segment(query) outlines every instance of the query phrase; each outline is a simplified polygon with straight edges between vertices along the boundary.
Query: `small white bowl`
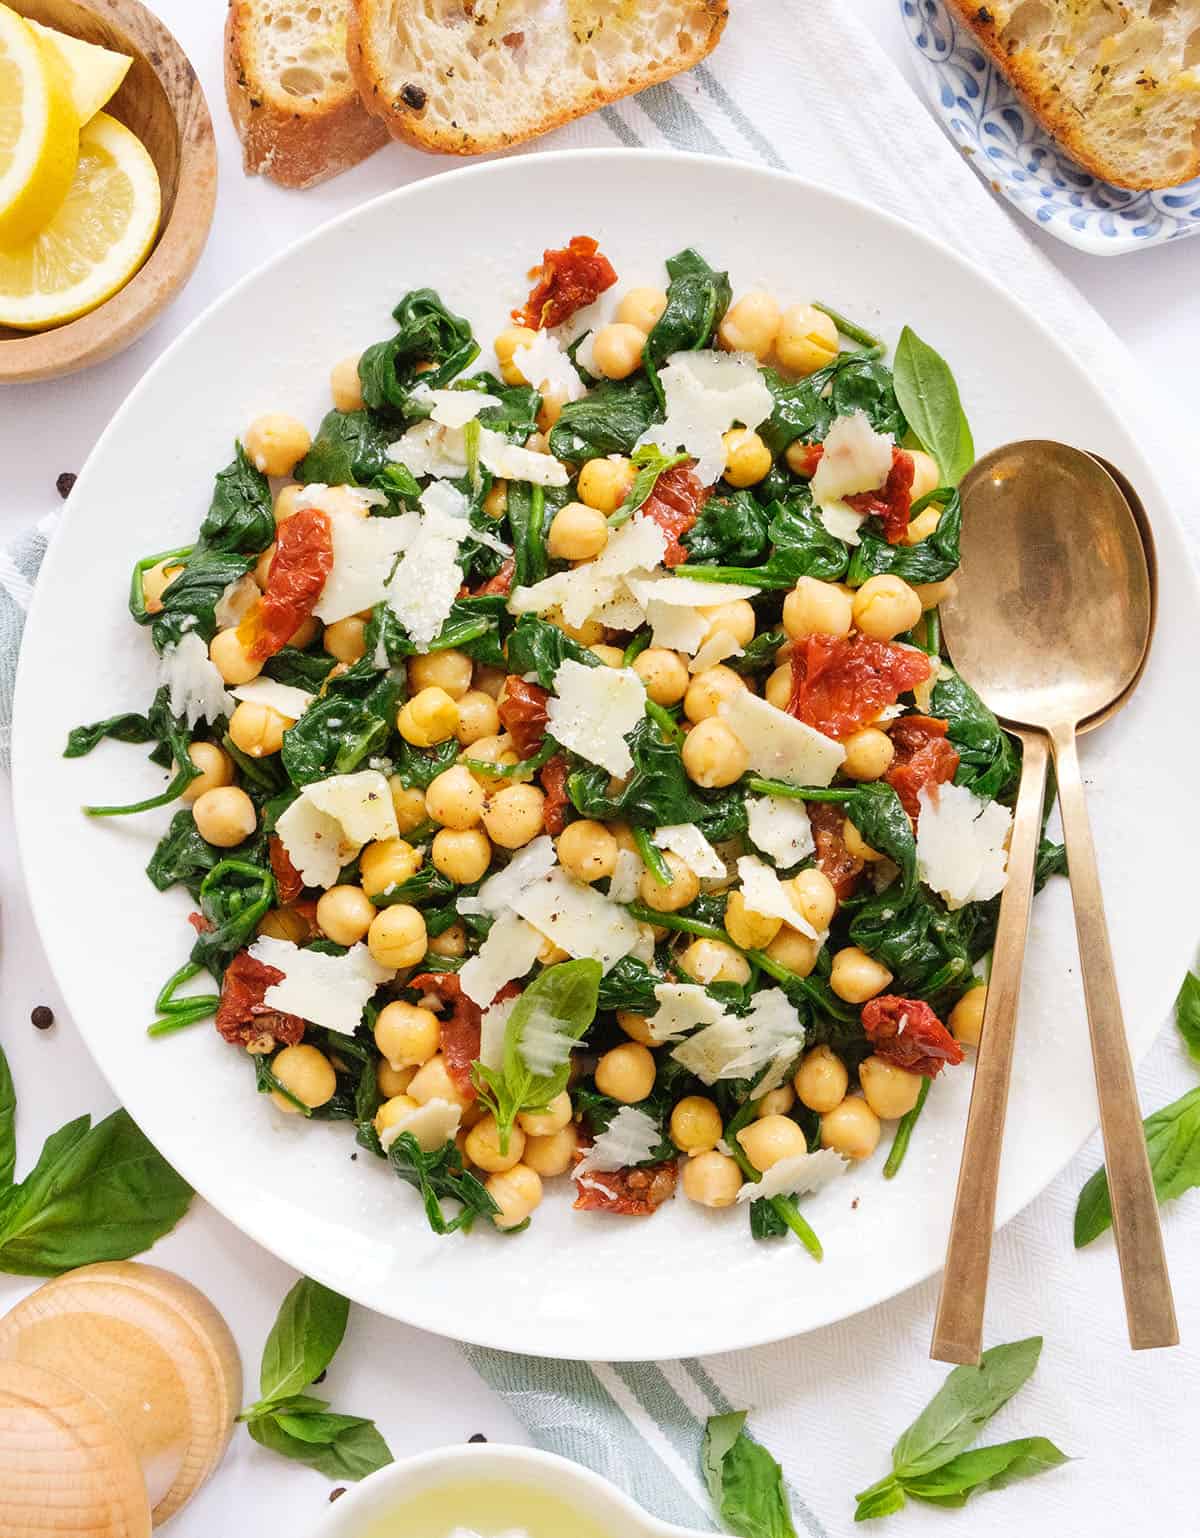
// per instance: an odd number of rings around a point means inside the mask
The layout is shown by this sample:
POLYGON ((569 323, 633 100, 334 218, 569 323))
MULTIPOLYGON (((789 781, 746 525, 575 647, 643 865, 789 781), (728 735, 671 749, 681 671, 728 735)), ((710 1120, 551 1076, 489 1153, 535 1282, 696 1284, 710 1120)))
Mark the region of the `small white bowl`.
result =
POLYGON ((667 1524, 651 1517, 617 1488, 593 1472, 556 1455, 521 1446, 486 1443, 443 1448, 394 1463, 351 1488, 330 1507, 309 1538, 364 1538, 374 1524, 391 1514, 402 1501, 459 1480, 496 1481, 526 1485, 574 1505, 596 1525, 611 1532, 613 1538, 712 1538, 712 1534, 667 1524))

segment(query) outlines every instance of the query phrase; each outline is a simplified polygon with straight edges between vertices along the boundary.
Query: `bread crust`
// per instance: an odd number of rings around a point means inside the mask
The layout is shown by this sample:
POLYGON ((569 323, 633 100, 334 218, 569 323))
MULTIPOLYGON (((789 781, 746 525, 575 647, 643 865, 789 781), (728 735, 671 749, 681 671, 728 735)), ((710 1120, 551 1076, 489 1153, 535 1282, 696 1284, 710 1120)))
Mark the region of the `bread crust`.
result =
POLYGON ((1165 181, 1131 172, 1127 166, 1117 164, 1097 151, 1088 135, 1086 119, 1048 90, 1036 57, 1026 50, 1010 54, 1002 39, 993 14, 988 5, 980 0, 947 0, 951 10, 972 33, 1043 127, 1077 163, 1094 176, 1113 185, 1130 190, 1158 190, 1186 182, 1200 174, 1200 144, 1196 148, 1186 171, 1165 181))
POLYGON ((387 69, 372 47, 371 9, 379 0, 349 0, 347 52, 351 69, 365 108, 385 125, 391 136, 432 153, 469 156, 501 150, 539 136, 620 99, 671 78, 697 64, 716 47, 728 18, 728 0, 698 0, 710 23, 703 45, 656 69, 646 69, 618 90, 608 91, 599 87, 578 96, 565 110, 548 115, 517 132, 473 134, 464 129, 452 132, 423 122, 422 109, 392 100, 386 86, 387 69))
POLYGON ((337 100, 315 103, 298 98, 285 104, 267 83, 254 78, 251 33, 254 23, 249 0, 230 0, 225 27, 225 86, 230 113, 243 146, 243 161, 246 174, 264 174, 283 187, 300 190, 337 175, 367 158, 390 140, 385 126, 365 110, 356 93, 348 88, 337 100))

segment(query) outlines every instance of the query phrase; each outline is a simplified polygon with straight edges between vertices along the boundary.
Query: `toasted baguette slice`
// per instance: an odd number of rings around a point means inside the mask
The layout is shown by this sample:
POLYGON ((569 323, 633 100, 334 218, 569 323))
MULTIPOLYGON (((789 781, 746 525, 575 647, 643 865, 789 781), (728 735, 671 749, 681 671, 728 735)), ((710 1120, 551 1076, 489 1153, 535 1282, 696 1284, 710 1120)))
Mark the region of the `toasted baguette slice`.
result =
POLYGON ((228 105, 243 146, 246 173, 264 173, 285 187, 304 188, 340 173, 366 158, 388 140, 383 126, 363 109, 346 58, 347 0, 230 0, 226 28, 225 70, 228 105))
POLYGON ((953 8, 982 43, 1047 130, 1090 172, 1116 185, 1133 189, 1166 188, 1200 175, 1200 0, 1006 0, 949 0, 953 8))
POLYGON ((431 151, 467 155, 496 150, 530 138, 693 66, 715 47, 727 19, 727 0, 351 0, 348 55, 365 105, 398 137, 431 151))

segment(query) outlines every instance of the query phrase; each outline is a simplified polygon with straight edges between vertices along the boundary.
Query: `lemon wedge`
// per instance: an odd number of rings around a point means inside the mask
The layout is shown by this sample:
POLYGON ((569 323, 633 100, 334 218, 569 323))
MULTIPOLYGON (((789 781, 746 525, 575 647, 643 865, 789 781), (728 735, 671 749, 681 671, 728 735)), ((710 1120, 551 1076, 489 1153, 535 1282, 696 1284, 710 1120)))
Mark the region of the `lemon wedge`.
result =
POLYGON ((51 220, 61 206, 71 186, 77 164, 79 120, 72 101, 68 73, 60 55, 50 44, 42 42, 20 16, 0 3, 0 245, 26 239, 51 220))
POLYGON ((130 57, 50 28, 29 18, 27 25, 43 40, 55 48, 66 66, 70 91, 79 123, 86 124, 111 98, 122 83, 132 63, 130 57))
POLYGON ((157 172, 151 157, 136 136, 117 120, 101 111, 80 132, 78 169, 70 190, 52 222, 32 238, 15 246, 0 246, 0 323, 23 330, 37 330, 63 323, 93 309, 122 287, 142 265, 153 243, 161 214, 161 193, 157 172))

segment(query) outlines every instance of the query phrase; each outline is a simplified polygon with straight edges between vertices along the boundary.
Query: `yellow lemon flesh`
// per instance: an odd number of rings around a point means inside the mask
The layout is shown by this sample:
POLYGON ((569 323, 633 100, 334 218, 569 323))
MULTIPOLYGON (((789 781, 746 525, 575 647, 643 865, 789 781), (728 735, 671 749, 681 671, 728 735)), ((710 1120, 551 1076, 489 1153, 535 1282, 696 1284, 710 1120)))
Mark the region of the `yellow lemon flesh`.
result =
POLYGON ((157 232, 161 209, 160 185, 153 161, 135 134, 106 113, 98 113, 80 134, 78 170, 61 209, 44 229, 21 245, 0 246, 0 324, 26 330, 37 330, 66 322, 98 306, 129 281, 145 260, 157 232))
POLYGON ((54 46, 41 40, 17 13, 0 3, 0 246, 27 239, 48 223, 59 210, 73 182, 77 166, 79 120, 72 99, 67 68, 54 46))
POLYGON ((27 24, 43 40, 55 48, 66 66, 70 93, 79 123, 86 124, 111 98, 122 83, 132 63, 130 57, 55 30, 29 19, 27 24))

